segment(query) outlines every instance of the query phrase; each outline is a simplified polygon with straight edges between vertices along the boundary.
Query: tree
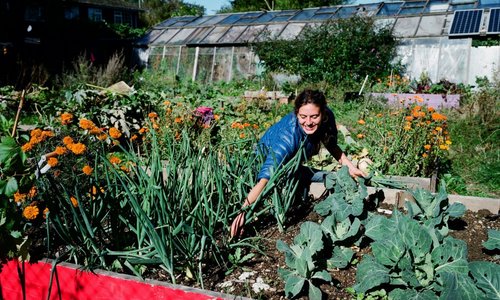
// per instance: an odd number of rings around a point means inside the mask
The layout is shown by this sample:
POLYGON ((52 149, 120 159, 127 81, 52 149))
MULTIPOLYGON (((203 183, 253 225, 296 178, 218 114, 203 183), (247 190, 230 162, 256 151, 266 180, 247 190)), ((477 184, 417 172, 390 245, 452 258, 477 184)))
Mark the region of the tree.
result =
POLYGON ((366 75, 375 78, 382 78, 395 67, 390 64, 396 56, 397 41, 388 27, 375 28, 373 18, 359 17, 346 18, 324 23, 316 27, 311 26, 305 28, 303 33, 292 40, 284 40, 272 39, 253 45, 255 52, 263 62, 268 72, 283 72, 300 75, 303 80, 310 82, 326 81, 331 83, 352 86, 362 81, 366 75))
POLYGON ((268 11, 273 10, 299 9, 312 7, 329 6, 338 5, 348 1, 345 0, 234 0, 230 2, 230 6, 223 9, 224 12, 232 12, 255 11, 259 11, 264 10, 268 11))
POLYGON ((205 8, 202 6, 194 4, 185 3, 181 0, 143 0, 141 6, 146 12, 143 16, 142 20, 147 27, 153 26, 169 18, 177 16, 192 15, 203 15, 205 12, 205 8))

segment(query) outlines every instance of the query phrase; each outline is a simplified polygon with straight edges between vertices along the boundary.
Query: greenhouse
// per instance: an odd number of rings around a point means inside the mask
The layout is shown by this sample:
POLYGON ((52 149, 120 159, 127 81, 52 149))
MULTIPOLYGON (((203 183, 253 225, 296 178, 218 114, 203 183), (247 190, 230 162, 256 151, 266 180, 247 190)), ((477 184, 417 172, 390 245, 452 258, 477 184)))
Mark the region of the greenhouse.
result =
POLYGON ((149 33, 138 41, 136 50, 142 64, 149 67, 161 65, 163 69, 173 76, 205 82, 223 80, 227 81, 259 75, 262 71, 258 58, 252 51, 250 45, 268 37, 284 39, 293 39, 301 33, 306 26, 314 26, 326 21, 358 15, 374 17, 376 25, 386 25, 391 27, 394 34, 402 42, 398 47, 399 58, 406 66, 406 76, 417 77, 425 71, 433 81, 445 79, 455 82, 474 84, 477 76, 491 76, 500 62, 500 46, 473 47, 472 42, 475 38, 489 38, 498 39, 500 32, 500 3, 496 0, 422 0, 372 3, 278 11, 260 11, 199 16, 186 16, 170 18, 152 28, 149 33))

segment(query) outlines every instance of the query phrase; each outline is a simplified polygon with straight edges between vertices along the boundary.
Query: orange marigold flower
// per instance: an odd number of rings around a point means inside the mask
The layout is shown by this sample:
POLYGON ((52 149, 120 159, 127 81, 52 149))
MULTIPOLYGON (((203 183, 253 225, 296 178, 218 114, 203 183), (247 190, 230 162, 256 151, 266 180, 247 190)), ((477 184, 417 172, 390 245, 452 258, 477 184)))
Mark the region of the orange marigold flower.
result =
POLYGON ((214 114, 214 118, 217 122, 220 118, 220 116, 218 114, 214 114))
POLYGON ((144 127, 143 127, 139 129, 139 134, 143 134, 148 131, 148 129, 144 127))
POLYGON ((65 145, 67 146, 73 144, 74 142, 74 140, 69 136, 65 136, 63 139, 64 146, 65 145))
POLYGON ((435 129, 437 132, 441 132, 442 131, 442 127, 438 127, 440 126, 436 127, 435 129))
POLYGON ((30 198, 34 198, 37 194, 37 190, 36 186, 32 186, 30 190, 27 195, 30 198))
POLYGON ((75 208, 78 207, 78 199, 77 201, 76 197, 72 196, 71 195, 70 200, 72 204, 75 208))
POLYGON ((113 139, 117 139, 121 137, 122 133, 116 128, 115 127, 111 127, 109 130, 109 134, 113 139))
POLYGON ((32 150, 33 148, 33 144, 30 142, 29 142, 25 144, 21 147, 22 152, 23 151, 24 152, 28 152, 32 150))
POLYGON ((52 167, 53 167, 57 166, 58 162, 58 159, 55 157, 50 157, 47 162, 48 165, 52 167))
POLYGON ((172 105, 171 104, 171 102, 167 100, 162 103, 166 106, 172 105))
POLYGON ((54 152, 58 155, 62 155, 66 153, 67 153, 67 148, 59 146, 57 146, 54 152))
POLYGON ((23 211, 23 217, 29 220, 35 220, 39 213, 39 210, 37 206, 35 205, 30 205, 26 207, 25 207, 23 211))
POLYGON ((255 129, 255 130, 259 128, 259 125, 257 124, 253 124, 253 129, 255 129))
POLYGON ((47 208, 46 207, 43 211, 43 218, 46 219, 49 212, 49 209, 47 208))
POLYGON ((86 175, 90 176, 92 174, 93 168, 88 165, 85 165, 82 169, 83 173, 86 175))
POLYGON ((24 202, 27 196, 27 194, 20 193, 18 190, 14 195, 14 200, 16 203, 20 203, 24 202))
POLYGON ((76 143, 67 146, 69 150, 71 150, 74 154, 78 155, 83 154, 86 150, 86 146, 82 143, 76 143))
POLYGON ((245 138, 245 133, 240 133, 239 137, 242 139, 245 138))
POLYGON ((120 169, 125 172, 128 173, 129 171, 129 170, 126 166, 122 165, 121 167, 120 165, 120 169))
POLYGON ((66 112, 62 114, 61 115, 60 117, 62 125, 67 125, 71 123, 73 119, 73 115, 70 113, 66 113, 66 112))
POLYGON ((431 149, 431 145, 427 144, 425 145, 424 146, 425 151, 426 150, 430 150, 431 149))
POLYGON ((101 129, 97 127, 94 127, 90 129, 89 132, 90 134, 94 135, 98 135, 102 133, 102 130, 101 129))
POLYGON ((139 136, 135 134, 131 136, 130 141, 135 141, 138 137, 139 136))
POLYGON ((383 115, 382 113, 379 113, 375 116, 380 117, 384 116, 383 115))
POLYGON ((360 139, 364 138, 366 136, 364 134, 360 133, 358 135, 357 133, 357 138, 360 139))
POLYGON ((430 107, 427 107, 428 112, 432 113, 433 112, 436 110, 434 108, 429 106, 430 107))
POLYGON ((233 128, 233 129, 238 127, 239 123, 238 122, 234 122, 231 124, 231 128, 233 128))
POLYGON ((148 115, 149 118, 154 119, 152 118, 157 118, 158 116, 159 115, 155 112, 150 112, 148 115))
POLYGON ((110 163, 115 164, 119 164, 121 163, 121 159, 116 156, 112 155, 109 159, 110 163))
POLYGON ((176 123, 181 123, 182 122, 182 118, 180 117, 176 117, 174 121, 176 123))
POLYGON ((411 122, 413 120, 413 116, 407 116, 406 115, 405 120, 411 122))
POLYGON ((412 109, 415 111, 420 111, 422 107, 417 105, 418 106, 416 106, 412 109))
POLYGON ((406 125, 406 127, 405 125, 403 129, 406 131, 409 131, 411 128, 411 126, 406 125))
POLYGON ((107 135, 106 133, 101 133, 103 134, 99 134, 97 137, 99 141, 100 139, 101 141, 106 140, 108 136, 107 135))
POLYGON ((178 140, 176 141, 180 140, 181 136, 182 135, 178 132, 176 132, 175 135, 175 140, 178 140))
POLYGON ((40 137, 42 134, 42 130, 38 128, 35 129, 30 132, 30 136, 33 137, 40 137))
POLYGON ((96 127, 96 125, 91 121, 87 119, 81 119, 79 123, 79 125, 82 129, 86 130, 90 130, 96 127))
POLYGON ((443 121, 447 120, 447 117, 439 113, 435 112, 431 114, 431 116, 434 121, 443 121))
POLYGON ((48 137, 53 137, 56 135, 51 131, 43 131, 42 130, 41 139, 44 140, 48 137))
POLYGON ((358 124, 363 125, 366 123, 363 119, 359 119, 361 120, 358 120, 358 124))
POLYGON ((249 127, 252 125, 247 122, 246 121, 243 125, 244 128, 249 127))
POLYGON ((428 156, 428 154, 427 153, 423 153, 422 156, 423 158, 427 158, 428 156))

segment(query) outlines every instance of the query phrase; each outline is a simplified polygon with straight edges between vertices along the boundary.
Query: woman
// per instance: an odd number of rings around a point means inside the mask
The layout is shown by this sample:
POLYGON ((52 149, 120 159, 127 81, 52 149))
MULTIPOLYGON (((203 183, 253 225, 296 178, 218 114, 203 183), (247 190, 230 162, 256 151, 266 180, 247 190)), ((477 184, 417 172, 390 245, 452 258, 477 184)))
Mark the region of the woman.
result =
MULTIPOLYGON (((322 142, 329 152, 343 165, 348 166, 351 177, 366 176, 363 172, 354 166, 337 144, 337 130, 333 112, 327 107, 325 95, 321 92, 316 90, 305 90, 295 98, 295 110, 284 117, 280 121, 269 128, 259 142, 259 150, 266 155, 266 159, 261 168, 257 178, 257 184, 252 188, 244 202, 243 207, 249 206, 256 201, 268 182, 274 169, 286 163, 297 153, 302 143, 308 158, 318 153, 322 142)), ((309 182, 315 182, 322 181, 324 172, 312 170, 308 168, 300 169, 302 178, 309 182)), ((245 222, 245 213, 243 212, 236 217, 231 226, 231 237, 241 236, 243 226, 245 222)))

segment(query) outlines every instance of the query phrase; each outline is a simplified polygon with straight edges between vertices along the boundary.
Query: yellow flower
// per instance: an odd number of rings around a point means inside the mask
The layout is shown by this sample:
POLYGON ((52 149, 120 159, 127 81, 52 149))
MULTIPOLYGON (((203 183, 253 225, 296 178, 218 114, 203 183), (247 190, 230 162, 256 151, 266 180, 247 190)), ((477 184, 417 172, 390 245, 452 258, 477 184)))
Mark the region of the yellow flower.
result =
POLYGON ((60 115, 62 125, 67 125, 71 123, 73 119, 73 115, 70 113, 63 113, 62 115, 61 113, 61 117, 60 115))
POLYGON ((78 200, 73 196, 71 196, 70 199, 72 204, 75 208, 78 207, 78 200))
POLYGON ((366 123, 363 119, 359 119, 361 120, 358 120, 358 124, 363 125, 366 123))
POLYGON ((57 166, 58 162, 58 159, 55 157, 50 157, 47 162, 48 165, 52 167, 53 167, 57 166))
POLYGON ((37 191, 36 186, 33 186, 30 190, 27 195, 29 198, 33 198, 37 195, 37 191))
POLYGON ((439 148, 442 150, 448 150, 449 147, 447 146, 449 145, 441 144, 440 143, 439 148))
POLYGON ((14 200, 16 203, 20 203, 24 202, 27 196, 27 194, 20 193, 18 190, 14 195, 14 200))
POLYGON ((35 205, 30 205, 26 207, 25 207, 23 211, 23 217, 29 220, 35 220, 39 213, 39 210, 37 206, 35 205))
POLYGON ((216 122, 217 121, 220 119, 220 116, 217 114, 214 114, 214 118, 216 122))
POLYGON ((90 176, 92 174, 93 168, 88 165, 85 165, 82 169, 83 173, 86 175, 90 176))
POLYGON ((452 141, 451 140, 447 140, 444 142, 448 145, 451 145, 452 143, 452 141))
POLYGON ((405 125, 403 129, 406 131, 409 131, 411 128, 411 126, 407 125, 406 126, 405 125))
POLYGON ((442 128, 441 127, 437 127, 434 129, 438 132, 441 132, 442 130, 442 128))
POLYGON ((58 155, 62 155, 66 153, 67 153, 67 149, 63 147, 59 146, 57 146, 54 152, 58 155))
POLYGON ((113 139, 117 139, 121 137, 122 133, 116 128, 115 127, 111 127, 109 130, 109 134, 113 139))

